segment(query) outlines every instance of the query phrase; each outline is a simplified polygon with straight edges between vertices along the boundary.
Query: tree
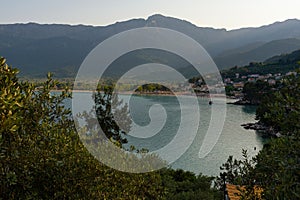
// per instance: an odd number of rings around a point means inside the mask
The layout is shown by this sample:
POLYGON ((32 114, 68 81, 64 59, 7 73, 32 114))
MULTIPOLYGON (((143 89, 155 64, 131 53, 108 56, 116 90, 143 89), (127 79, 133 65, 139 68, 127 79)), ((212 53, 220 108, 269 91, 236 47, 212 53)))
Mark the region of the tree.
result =
MULTIPOLYGON (((253 198, 255 185, 263 189, 262 196, 265 199, 299 199, 300 189, 300 154, 299 150, 300 142, 300 130, 299 126, 300 112, 300 104, 299 100, 300 90, 300 76, 296 76, 286 77, 278 89, 271 94, 265 95, 262 102, 257 109, 257 116, 260 122, 272 127, 283 135, 283 137, 270 139, 264 146, 264 148, 251 160, 233 160, 231 156, 221 169, 225 169, 225 173, 221 173, 221 177, 225 175, 227 183, 242 185, 246 186, 243 196, 249 198, 253 198)), ((219 183, 221 178, 219 177, 219 183)))
POLYGON ((130 130, 132 121, 129 115, 128 107, 127 103, 123 105, 123 100, 119 100, 117 94, 113 94, 113 86, 101 86, 101 85, 97 88, 97 92, 93 94, 94 102, 95 100, 95 106, 96 116, 93 115, 92 111, 88 113, 86 111, 79 116, 80 118, 85 120, 87 124, 87 131, 91 131, 95 126, 95 125, 99 123, 103 132, 97 132, 93 140, 104 140, 107 138, 119 146, 122 147, 123 144, 127 143, 125 136, 130 130), (106 135, 104 137, 103 133, 106 135))
POLYGON ((103 165, 90 155, 80 141, 75 129, 70 110, 64 107, 64 101, 71 96, 67 90, 57 95, 51 94, 51 90, 57 83, 48 74, 48 79, 38 90, 34 85, 27 82, 19 82, 17 76, 18 70, 11 68, 6 64, 5 59, 1 58, 0 63, 0 163, 0 198, 5 199, 162 199, 164 195, 165 191, 161 183, 160 174, 156 172, 144 174, 132 174, 119 172, 103 165))
POLYGON ((225 86, 225 91, 227 96, 234 96, 234 93, 235 89, 232 85, 229 85, 225 86))
POLYGON ((170 169, 161 169, 162 182, 167 191, 166 199, 179 200, 188 200, 192 199, 195 200, 199 199, 200 200, 205 199, 210 200, 217 199, 221 199, 222 194, 215 189, 211 187, 211 183, 214 178, 202 175, 203 174, 195 175, 194 173, 180 169, 176 170, 170 169))
POLYGON ((300 120, 300 75, 296 76, 290 76, 285 78, 282 83, 278 86, 278 90, 267 96, 265 96, 262 102, 257 109, 256 118, 262 123, 266 125, 271 127, 282 134, 287 135, 292 135, 296 131, 300 129, 299 118, 300 120))
POLYGON ((272 139, 259 153, 257 157, 256 156, 257 163, 252 173, 253 178, 255 178, 256 183, 262 187, 264 191, 263 192, 265 199, 271 199, 275 198, 280 199, 300 199, 300 176, 299 172, 300 168, 300 154, 299 149, 300 143, 299 136, 296 137, 287 137, 272 139))
MULTIPOLYGON (((16 75, 18 71, 6 65, 5 60, 1 58, 0 74, 1 90, 0 104, 1 110, 1 162, 0 166, 1 186, 0 196, 5 199, 24 198, 58 198, 75 197, 92 186, 85 177, 89 177, 96 171, 91 169, 90 173, 84 173, 80 168, 93 161, 89 158, 84 156, 89 155, 84 150, 78 141, 70 115, 70 110, 64 109, 63 100, 69 96, 68 92, 63 92, 59 95, 55 97, 50 94, 50 90, 55 86, 56 82, 52 80, 49 73, 48 79, 40 90, 36 90, 34 86, 26 82, 22 83, 18 82, 16 75), (77 160, 77 156, 83 156, 81 161, 77 160)), ((87 168, 94 168, 92 164, 87 168)), ((92 194, 87 192, 87 196, 92 194)))
MULTIPOLYGON (((92 156, 82 144, 75 129, 73 118, 70 109, 64 108, 64 102, 71 96, 67 88, 64 92, 54 95, 51 91, 57 83, 49 73, 47 81, 41 84, 38 88, 33 84, 26 82, 20 82, 17 76, 18 70, 9 67, 3 58, 0 58, 0 186, 0 199, 151 199, 214 199, 219 198, 219 193, 215 190, 210 188, 212 177, 198 175, 180 170, 165 169, 155 172, 139 174, 126 173, 115 170, 102 164, 92 156)), ((114 99, 109 93, 96 97, 99 106, 103 106, 99 114, 107 112, 109 117, 111 110, 106 99, 114 99)), ((112 130, 111 138, 117 142, 119 137, 113 136, 123 132, 112 130)), ((104 118, 100 117, 100 124, 110 127, 108 122, 103 123, 104 118)), ((116 106, 121 110, 127 108, 116 102, 116 106)), ((111 123, 110 129, 114 129, 116 124, 111 123)), ((132 156, 132 160, 139 160, 137 156, 132 156)), ((110 121, 115 118, 107 117, 110 121)))
POLYGON ((245 83, 244 87, 243 88, 244 100, 248 101, 252 104, 257 105, 261 102, 263 98, 271 92, 271 88, 268 83, 260 80, 258 80, 258 81, 254 83, 250 82, 245 83))

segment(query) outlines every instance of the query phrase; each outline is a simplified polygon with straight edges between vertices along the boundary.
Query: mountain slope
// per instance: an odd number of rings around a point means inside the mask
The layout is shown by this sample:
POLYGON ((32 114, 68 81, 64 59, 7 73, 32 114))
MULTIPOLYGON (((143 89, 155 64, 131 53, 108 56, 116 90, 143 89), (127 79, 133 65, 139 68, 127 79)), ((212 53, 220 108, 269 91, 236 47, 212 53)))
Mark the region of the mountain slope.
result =
POLYGON ((237 65, 238 66, 242 66, 248 64, 250 63, 248 62, 262 62, 267 58, 272 57, 272 56, 284 53, 290 53, 298 49, 300 49, 300 39, 292 38, 288 38, 290 39, 275 40, 270 42, 264 43, 255 43, 236 49, 227 52, 223 54, 218 56, 214 59, 216 63, 220 68, 224 68, 233 66, 237 65))
MULTIPOLYGON (((16 67, 20 68, 24 74, 34 76, 44 75, 47 71, 59 71, 64 68, 73 69, 75 74, 82 61, 93 48, 106 39, 111 36, 126 30, 144 27, 162 27, 172 29, 183 33, 191 37, 202 45, 216 61, 220 69, 243 63, 257 59, 262 60, 266 59, 271 56, 289 52, 298 46, 297 38, 300 38, 300 20, 290 20, 256 28, 247 28, 236 30, 228 31, 224 29, 218 29, 198 27, 186 21, 160 15, 154 15, 146 19, 135 19, 117 23, 107 26, 101 26, 97 27, 81 25, 73 26, 68 25, 46 24, 42 25, 33 23, 25 24, 0 25, 0 55, 6 57, 9 63, 16 67), (277 48, 270 48, 272 41, 277 40, 282 40, 294 37, 295 43, 286 41, 277 43, 277 48), (260 53, 258 57, 253 56, 256 50, 266 53, 260 53)), ((134 59, 139 59, 136 54, 127 63, 135 63, 134 59)), ((143 62, 150 60, 144 56, 143 62)), ((165 60, 166 58, 162 57, 157 60, 165 60)), ((187 66, 176 66, 182 69, 187 66)), ((115 66, 116 71, 119 66, 115 66)), ((169 61, 171 64, 175 62, 169 61)))
POLYGON ((293 52, 288 54, 280 55, 275 56, 268 59, 263 62, 259 63, 256 63, 252 62, 251 64, 241 67, 235 67, 225 70, 222 71, 222 74, 223 78, 235 78, 237 73, 241 76, 246 76, 250 74, 257 74, 264 75, 272 73, 270 74, 275 74, 280 73, 284 75, 288 72, 294 71, 300 68, 300 50, 297 50, 293 52))

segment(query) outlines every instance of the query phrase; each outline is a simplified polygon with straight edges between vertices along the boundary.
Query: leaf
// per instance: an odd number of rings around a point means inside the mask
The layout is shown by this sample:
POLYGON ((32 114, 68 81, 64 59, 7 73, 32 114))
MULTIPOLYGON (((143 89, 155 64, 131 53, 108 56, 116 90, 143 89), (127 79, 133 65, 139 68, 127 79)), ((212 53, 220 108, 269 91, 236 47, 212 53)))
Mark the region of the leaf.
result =
POLYGON ((18 127, 17 125, 13 125, 10 129, 11 132, 13 132, 17 131, 18 127))

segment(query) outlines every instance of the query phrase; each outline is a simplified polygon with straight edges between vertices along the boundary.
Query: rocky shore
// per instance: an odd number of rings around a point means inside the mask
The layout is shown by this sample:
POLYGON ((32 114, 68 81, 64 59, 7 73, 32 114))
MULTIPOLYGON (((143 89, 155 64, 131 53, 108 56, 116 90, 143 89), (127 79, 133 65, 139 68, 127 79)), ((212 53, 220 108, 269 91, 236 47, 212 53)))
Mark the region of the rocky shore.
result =
POLYGON ((270 127, 263 124, 259 122, 255 122, 257 123, 252 123, 242 124, 241 126, 245 128, 246 129, 255 130, 263 134, 264 136, 269 137, 281 137, 281 134, 273 129, 273 127, 270 127))
POLYGON ((259 103, 254 103, 247 100, 244 100, 242 99, 235 102, 231 102, 227 104, 240 105, 252 105, 257 106, 258 104, 259 103))

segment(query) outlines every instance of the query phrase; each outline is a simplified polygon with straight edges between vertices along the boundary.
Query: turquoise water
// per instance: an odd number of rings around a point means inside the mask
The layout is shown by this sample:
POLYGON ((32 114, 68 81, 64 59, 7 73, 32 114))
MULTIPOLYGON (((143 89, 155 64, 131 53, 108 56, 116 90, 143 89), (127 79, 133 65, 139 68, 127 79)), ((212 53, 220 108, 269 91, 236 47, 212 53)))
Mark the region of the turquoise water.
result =
MULTIPOLYGON (((221 164, 225 162, 230 154, 237 158, 241 158, 242 149, 248 150, 250 156, 256 155, 263 145, 263 139, 253 131, 242 129, 241 124, 255 121, 255 107, 249 106, 245 106, 227 105, 226 118, 222 132, 217 143, 209 154, 205 158, 199 159, 199 151, 211 119, 211 106, 208 104, 209 98, 198 98, 200 113, 200 122, 198 128, 197 134, 192 143, 182 156, 178 160, 171 164, 171 167, 178 168, 208 175, 218 175, 221 164)), ((185 103, 185 107, 180 107, 178 100, 175 96, 134 96, 120 95, 120 98, 129 103, 130 114, 134 122, 131 131, 127 137, 129 142, 126 147, 133 145, 138 148, 145 148, 154 151, 159 149, 170 143, 175 136, 180 126, 184 126, 185 130, 193 129, 196 123, 195 118, 195 108, 188 103, 191 101, 190 97, 183 97, 185 103), (182 115, 188 121, 180 124, 182 115), (148 112, 152 106, 152 112, 148 112), (139 127, 144 127, 144 129, 139 129, 139 127)), ((89 110, 91 104, 90 93, 76 93, 80 98, 80 102, 72 109, 76 108, 76 112, 81 112, 84 110, 89 110)), ((213 104, 218 107, 218 100, 213 104)), ((174 148, 181 148, 179 143, 174 148)))

